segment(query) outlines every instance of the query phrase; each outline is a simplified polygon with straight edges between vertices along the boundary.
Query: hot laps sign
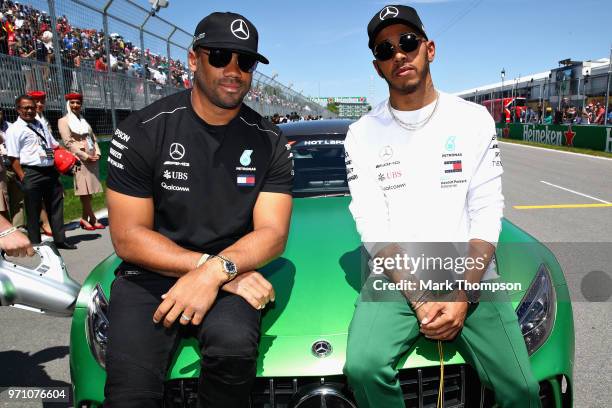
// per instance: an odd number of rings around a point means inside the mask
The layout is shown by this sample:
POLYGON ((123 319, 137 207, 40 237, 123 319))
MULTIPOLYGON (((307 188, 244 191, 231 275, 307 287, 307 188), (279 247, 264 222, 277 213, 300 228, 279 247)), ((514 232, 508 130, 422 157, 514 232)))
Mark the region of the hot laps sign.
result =
POLYGON ((609 152, 612 152, 612 127, 604 126, 541 125, 528 124, 497 124, 497 136, 501 139, 506 138, 550 145, 563 146, 569 146, 609 152))
POLYGON ((318 140, 307 140, 298 142, 293 145, 293 147, 306 147, 327 146, 336 146, 340 145, 340 146, 344 144, 344 140, 328 139, 320 139, 318 140))

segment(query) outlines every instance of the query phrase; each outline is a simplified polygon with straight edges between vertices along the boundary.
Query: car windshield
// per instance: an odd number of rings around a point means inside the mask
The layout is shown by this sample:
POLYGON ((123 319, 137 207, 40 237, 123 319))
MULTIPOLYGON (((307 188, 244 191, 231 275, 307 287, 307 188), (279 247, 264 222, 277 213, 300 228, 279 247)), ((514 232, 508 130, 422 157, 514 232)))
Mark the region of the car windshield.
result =
POLYGON ((349 193, 344 158, 343 135, 333 135, 333 139, 329 138, 301 140, 292 144, 292 148, 294 167, 294 184, 293 193, 295 197, 306 197, 336 195, 345 195, 349 193))

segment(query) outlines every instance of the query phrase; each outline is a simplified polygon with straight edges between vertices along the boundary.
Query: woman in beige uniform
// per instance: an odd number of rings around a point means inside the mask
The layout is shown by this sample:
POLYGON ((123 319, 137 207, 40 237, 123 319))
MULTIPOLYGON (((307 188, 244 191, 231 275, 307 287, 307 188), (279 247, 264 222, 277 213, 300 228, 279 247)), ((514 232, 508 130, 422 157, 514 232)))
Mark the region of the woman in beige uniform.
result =
POLYGON ((9 209, 9 199, 7 185, 7 179, 6 170, 3 159, 6 155, 6 148, 4 144, 5 140, 5 133, 8 128, 8 123, 4 117, 4 112, 0 109, 0 215, 5 218, 10 220, 9 209))
POLYGON ((99 177, 99 170, 98 163, 100 156, 100 150, 93 132, 89 124, 81 114, 82 102, 82 95, 77 93, 71 93, 64 96, 67 102, 67 114, 58 120, 59 131, 66 148, 76 156, 83 164, 75 171, 74 180, 74 189, 75 195, 79 196, 82 204, 82 218, 80 222, 81 228, 88 230, 101 229, 106 228, 96 219, 91 203, 92 194, 103 192, 99 177))

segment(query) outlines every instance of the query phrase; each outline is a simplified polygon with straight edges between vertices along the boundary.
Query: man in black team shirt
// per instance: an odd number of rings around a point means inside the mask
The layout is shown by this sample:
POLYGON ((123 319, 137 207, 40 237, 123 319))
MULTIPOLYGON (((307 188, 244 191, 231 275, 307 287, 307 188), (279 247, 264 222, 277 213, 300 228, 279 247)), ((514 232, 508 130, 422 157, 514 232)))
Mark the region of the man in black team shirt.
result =
POLYGON ((105 407, 161 407, 165 374, 181 335, 192 332, 198 337, 202 354, 199 388, 199 407, 246 407, 255 375, 261 311, 275 297, 272 285, 255 270, 282 253, 287 239, 291 208, 292 164, 287 142, 278 129, 241 102, 249 89, 257 61, 268 63, 266 58, 257 53, 258 33, 252 23, 242 16, 231 13, 212 13, 197 25, 188 63, 195 76, 193 89, 169 96, 129 116, 115 131, 109 156, 108 201, 111 237, 117 254, 123 260, 111 289, 110 324, 106 364, 105 407))

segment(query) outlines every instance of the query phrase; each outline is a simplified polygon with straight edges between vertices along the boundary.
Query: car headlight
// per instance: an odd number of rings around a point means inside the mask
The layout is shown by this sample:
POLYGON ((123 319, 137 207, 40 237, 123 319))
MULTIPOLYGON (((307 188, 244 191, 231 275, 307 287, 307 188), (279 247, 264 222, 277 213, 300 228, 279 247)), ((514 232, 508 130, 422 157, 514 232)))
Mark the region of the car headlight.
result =
POLYGON ((100 285, 97 283, 92 291, 90 300, 88 306, 88 310, 86 324, 86 336, 89 347, 97 362, 103 367, 105 367, 105 359, 107 344, 107 339, 109 323, 107 315, 109 303, 100 285))
POLYGON ((541 264, 535 278, 520 303, 516 311, 519 323, 527 348, 529 355, 533 354, 546 340, 552 329, 556 312, 556 301, 555 290, 548 270, 546 266, 541 264))

